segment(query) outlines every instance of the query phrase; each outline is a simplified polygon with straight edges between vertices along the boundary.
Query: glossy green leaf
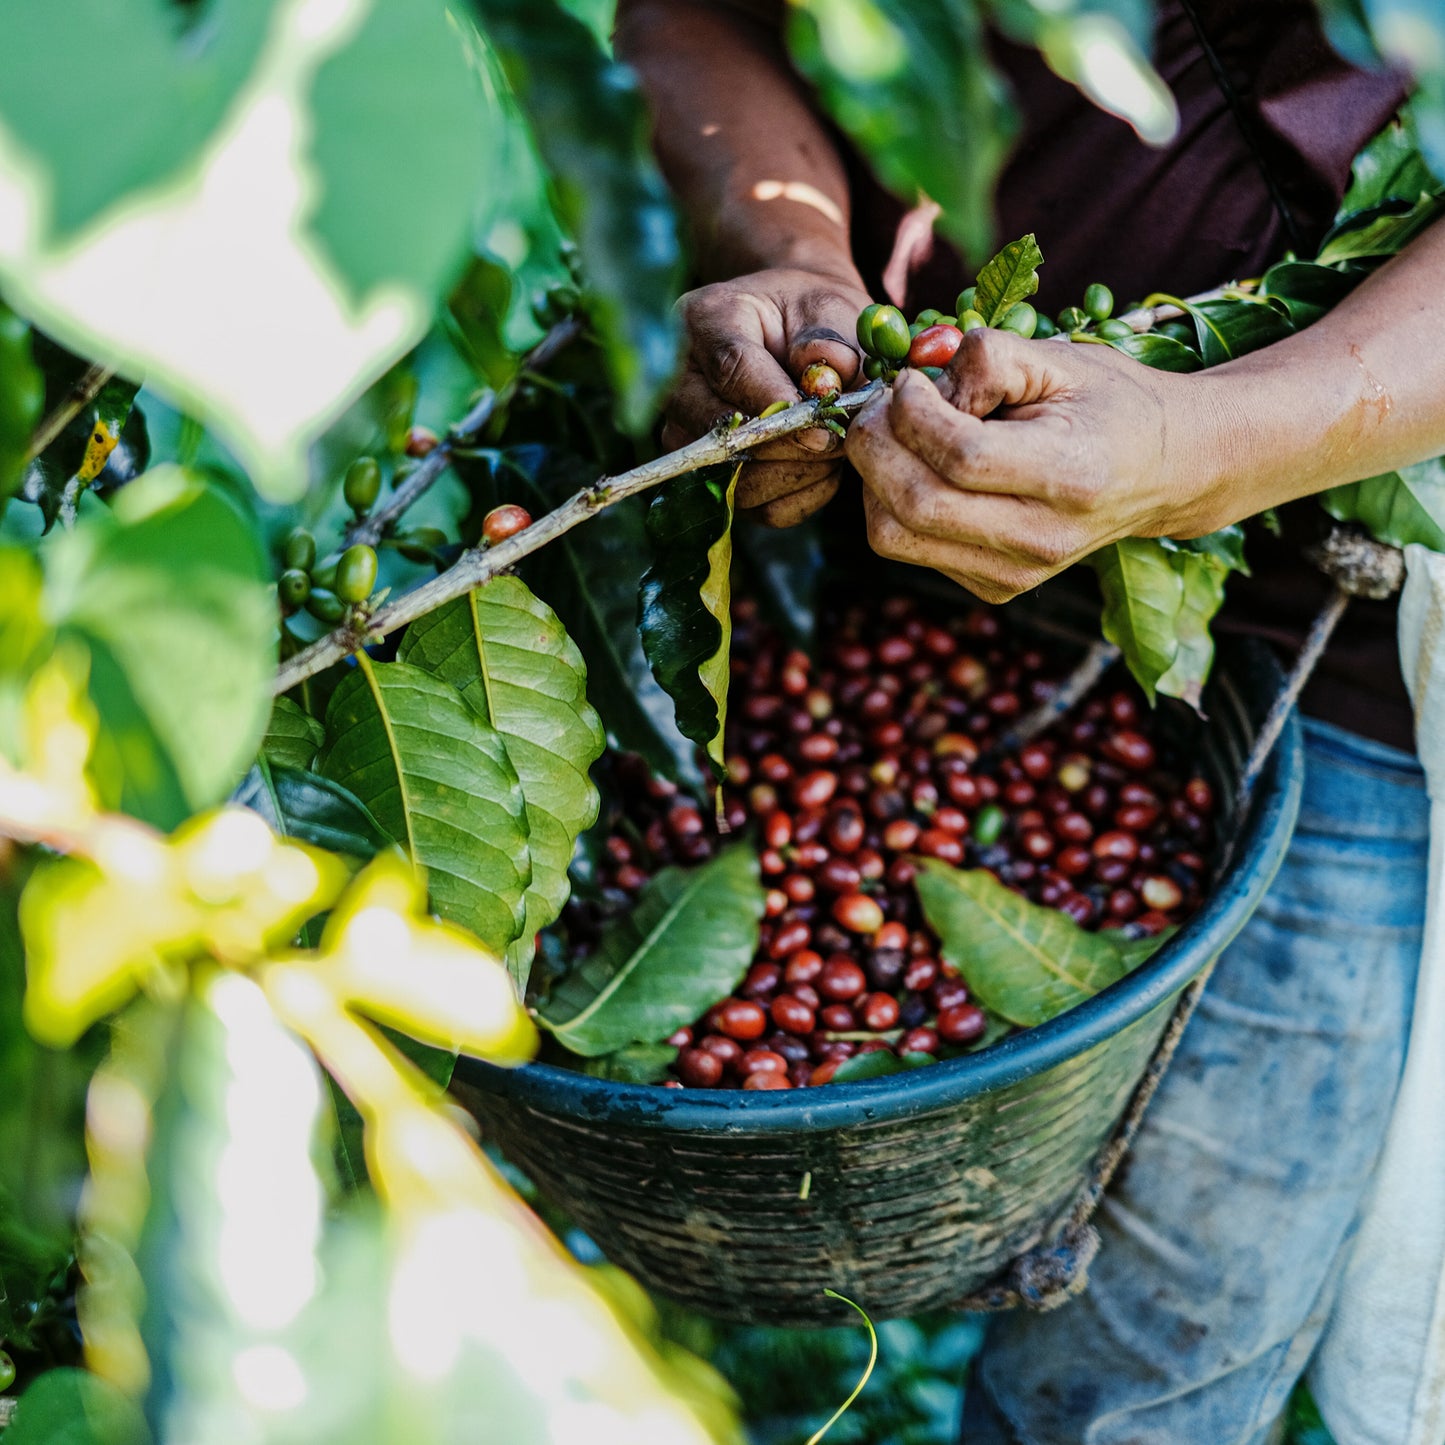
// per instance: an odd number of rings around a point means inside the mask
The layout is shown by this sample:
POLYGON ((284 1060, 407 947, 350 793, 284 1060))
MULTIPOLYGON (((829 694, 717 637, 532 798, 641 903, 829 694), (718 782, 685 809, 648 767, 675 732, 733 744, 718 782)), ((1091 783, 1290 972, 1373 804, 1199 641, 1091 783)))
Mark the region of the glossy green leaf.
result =
POLYGON ((1397 203, 1388 203, 1374 211, 1350 218, 1335 227, 1324 240, 1316 259, 1321 264, 1335 264, 1360 259, 1382 259, 1396 254, 1445 214, 1445 196, 1424 193, 1408 206, 1397 203))
POLYGON ((553 611, 515 577, 503 576, 425 616, 410 627, 399 650, 399 658, 447 680, 502 739, 521 784, 526 803, 533 877, 526 893, 526 922, 507 959, 520 993, 525 991, 536 933, 557 919, 569 893, 567 874, 578 836, 596 821, 600 797, 588 774, 606 744, 600 721, 587 699, 587 671, 583 658, 553 611))
POLYGON ((679 1049, 668 1044, 644 1044, 631 1044, 607 1054, 594 1058, 586 1058, 581 1065, 581 1070, 588 1075, 620 1083, 641 1084, 657 1084, 668 1078, 668 1071, 676 1059, 679 1049))
POLYGON ((45 167, 52 189, 53 223, 61 236, 69 235, 124 196, 164 180, 195 155, 222 120, 263 48, 277 0, 211 0, 204 25, 192 30, 178 23, 176 8, 162 0, 140 0, 121 8, 96 0, 57 6, 46 0, 9 0, 5 10, 6 44, 0 51, 0 122, 45 167), (87 67, 84 83, 56 83, 83 56, 87 67))
POLYGON ((274 832, 332 852, 366 860, 394 842, 363 804, 342 786, 331 779, 305 769, 272 762, 264 753, 234 794, 234 801, 259 813, 274 832))
POLYGON ((1401 547, 1416 541, 1435 551, 1445 551, 1445 459, 1436 458, 1378 476, 1327 490, 1318 497, 1325 510, 1339 521, 1362 523, 1378 541, 1401 547))
MULTIPOLYGON (((583 530, 567 534, 528 559, 523 572, 535 591, 551 605, 587 659, 589 700, 597 708, 613 748, 640 754, 654 771, 673 780, 690 784, 700 779, 691 746, 674 725, 672 701, 652 676, 637 625, 638 588, 648 548, 642 507, 629 502, 596 514, 583 530)), ((541 447, 518 447, 505 453, 499 495, 516 496, 519 485, 526 489, 522 497, 537 515, 594 478, 592 469, 573 459, 554 456, 541 447)))
POLYGON ((1309 262, 1282 262, 1270 268, 1262 278, 1259 295, 1275 299, 1285 306, 1294 325, 1299 328, 1312 324, 1329 311, 1358 284, 1359 276, 1350 270, 1342 270, 1309 262))
POLYGON ((724 464, 677 478, 658 490, 648 511, 646 525, 653 560, 640 588, 638 621, 643 647, 656 680, 674 700, 678 729, 705 750, 720 778, 729 675, 731 627, 730 604, 731 532, 734 493, 741 468, 724 464))
POLYGON ((959 870, 935 860, 925 860, 915 881, 920 904, 931 927, 940 938, 942 957, 959 968, 974 996, 992 1012, 1024 1028, 1037 1026, 1086 1000, 1128 973, 1128 965, 1115 943, 1105 935, 1087 932, 1065 914, 1032 902, 1011 890, 985 870, 959 870))
POLYGON ((639 433, 649 422, 677 368, 678 333, 671 306, 682 286, 682 260, 674 210, 649 148, 646 114, 632 72, 603 53, 589 27, 548 0, 471 0, 471 7, 502 64, 509 83, 531 125, 535 143, 551 175, 555 210, 577 241, 587 279, 589 316, 603 339, 608 370, 618 397, 620 421, 626 430, 639 433))
POLYGON ((632 911, 611 923, 597 949, 554 985, 541 1021, 570 1051, 590 1058, 608 1054, 633 1043, 657 1043, 730 993, 746 972, 755 951, 764 902, 755 854, 748 845, 734 845, 695 869, 666 868, 651 881, 632 911))
POLYGON ((1391 121, 1362 149, 1353 162, 1351 184, 1341 203, 1338 221, 1393 199, 1413 202, 1422 192, 1434 189, 1437 183, 1420 151, 1414 125, 1408 110, 1401 119, 1391 121))
POLYGON ((1240 295, 1193 302, 1173 297, 1160 298, 1179 305, 1195 325, 1198 349, 1206 367, 1217 365, 1280 340, 1293 333, 1294 327, 1282 303, 1240 295))
POLYGON ((1223 600, 1223 585, 1230 568, 1215 554, 1186 550, 1163 539, 1129 538, 1108 546, 1088 559, 1097 573, 1103 598, 1102 630, 1106 638, 1119 647, 1129 668, 1152 702, 1157 692, 1182 698, 1197 707, 1214 655, 1208 626, 1223 600))
POLYGON ((1037 269, 1043 262, 1043 255, 1032 233, 1005 246, 977 274, 975 308, 990 326, 998 325, 1014 305, 1035 294, 1039 285, 1037 269))
POLYGON ((274 699, 270 718, 261 745, 261 751, 272 763, 295 768, 309 768, 325 739, 323 725, 289 697, 281 696, 274 699))
POLYGON ((43 376, 32 360, 30 328, 0 301, 0 501, 12 494, 17 487, 25 464, 32 435, 43 414, 45 391, 43 376))
POLYGON ((318 771, 347 788, 427 872, 432 901, 440 916, 470 929, 489 947, 502 951, 522 930, 531 869, 523 794, 502 740, 446 681, 407 663, 389 663, 358 668, 339 684, 327 710, 327 744, 316 762, 318 771))
POLYGON ((173 467, 152 471, 120 492, 110 510, 98 509, 53 545, 46 558, 46 610, 61 636, 86 646, 90 657, 90 694, 99 712, 102 743, 114 749, 125 781, 120 801, 125 810, 167 829, 228 795, 255 756, 269 713, 269 684, 274 666, 275 615, 268 566, 254 527, 224 492, 173 467))
POLYGON ((151 1445, 152 1436, 140 1410, 125 1394, 101 1378, 86 1371, 69 1367, 50 1370, 38 1376, 22 1395, 14 1421, 4 1432, 5 1445, 151 1445))
POLYGON ((1189 347, 1172 337, 1154 332, 1147 332, 1107 342, 1114 348, 1152 368, 1179 373, 1186 373, 1200 370, 1203 364, 1198 354, 1189 347))
POLYGON ((971 0, 799 0, 789 7, 787 43, 794 62, 815 87, 827 111, 864 153, 881 182, 909 206, 925 195, 942 207, 941 227, 970 257, 982 259, 992 242, 993 189, 1016 128, 1015 114, 989 61, 982 16, 971 0))
POLYGON ((1183 540, 1171 539, 1170 545, 1186 552, 1195 552, 1215 557, 1229 569, 1250 575, 1244 551, 1246 539, 1245 528, 1240 524, 1230 524, 1214 532, 1183 540))

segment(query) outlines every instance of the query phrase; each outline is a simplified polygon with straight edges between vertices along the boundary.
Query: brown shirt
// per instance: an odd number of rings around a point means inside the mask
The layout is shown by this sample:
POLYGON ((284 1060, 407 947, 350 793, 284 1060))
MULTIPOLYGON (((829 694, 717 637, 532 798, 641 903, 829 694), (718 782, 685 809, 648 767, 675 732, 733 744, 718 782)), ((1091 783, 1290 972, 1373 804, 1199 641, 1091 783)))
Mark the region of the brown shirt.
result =
MULTIPOLYGON (((1184 0, 1157 0, 1153 60, 1180 107, 1180 133, 1168 147, 1153 149, 1047 69, 1037 52, 997 40, 994 54, 1014 90, 1023 130, 997 190, 998 234, 1005 240, 1034 231, 1045 256, 1037 304, 1051 313, 1078 301, 1091 280, 1107 282, 1121 302, 1161 290, 1183 295, 1258 274, 1291 247, 1308 256, 1326 229, 1348 184, 1352 158, 1403 102, 1407 87, 1398 72, 1365 72, 1345 62, 1322 37, 1314 0, 1193 0, 1200 27, 1231 83, 1241 114, 1232 111, 1184 0), (1290 235, 1265 177, 1266 169, 1293 222, 1290 235)), ((1412 748, 1412 720, 1396 657, 1393 604, 1354 603, 1304 697, 1305 710, 1397 746, 1412 748)), ((1324 518, 1315 502, 1288 508, 1283 542, 1252 526, 1248 552, 1254 578, 1232 577, 1222 627, 1264 634, 1287 648, 1298 644, 1329 586, 1299 552, 1324 518)), ((907 206, 881 189, 856 154, 850 158, 855 256, 873 295, 883 295, 886 270, 900 305, 946 309, 969 276, 953 248, 938 240, 890 266, 907 206)), ((774 0, 734 0, 761 16, 774 0)))

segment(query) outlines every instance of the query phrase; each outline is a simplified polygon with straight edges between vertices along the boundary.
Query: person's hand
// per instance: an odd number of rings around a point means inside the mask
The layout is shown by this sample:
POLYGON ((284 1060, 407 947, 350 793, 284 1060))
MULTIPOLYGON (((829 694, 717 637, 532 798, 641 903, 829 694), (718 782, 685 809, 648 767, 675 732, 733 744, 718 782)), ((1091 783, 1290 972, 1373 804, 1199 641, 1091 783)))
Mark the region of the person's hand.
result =
MULTIPOLYGON (((684 372, 667 407, 662 443, 669 451, 697 438, 734 411, 755 416, 775 401, 797 402, 801 396, 795 381, 809 364, 823 360, 837 371, 845 389, 857 379, 862 358, 854 339, 857 315, 871 300, 860 284, 797 270, 773 269, 700 288, 684 295, 678 303, 689 349, 684 372)), ((825 504, 836 491, 842 462, 842 443, 820 427, 759 450, 738 481, 737 506, 756 510, 760 519, 775 527, 795 524, 825 504)))
POLYGON ((1196 537, 1230 521, 1228 499, 1218 496, 1224 470, 1210 460, 1223 429, 1214 424, 1212 395, 1201 379, 1153 370, 1102 345, 1026 341, 996 329, 969 332, 938 384, 907 370, 860 411, 850 427, 846 453, 864 480, 869 543, 883 557, 935 568, 988 602, 1002 602, 1038 584, 1106 544, 1130 535, 1196 537))

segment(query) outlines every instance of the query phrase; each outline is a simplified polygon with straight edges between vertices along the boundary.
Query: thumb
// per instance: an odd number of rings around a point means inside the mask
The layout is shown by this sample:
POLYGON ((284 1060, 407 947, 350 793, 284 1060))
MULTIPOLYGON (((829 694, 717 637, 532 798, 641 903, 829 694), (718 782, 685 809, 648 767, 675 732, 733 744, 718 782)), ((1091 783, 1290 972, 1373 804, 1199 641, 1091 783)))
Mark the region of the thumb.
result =
POLYGON ((979 328, 966 333, 958 349, 938 383, 940 393, 958 409, 983 418, 1000 409, 1027 405, 1044 399, 1059 388, 1060 381, 1043 352, 1067 350, 1028 340, 997 329, 979 328))

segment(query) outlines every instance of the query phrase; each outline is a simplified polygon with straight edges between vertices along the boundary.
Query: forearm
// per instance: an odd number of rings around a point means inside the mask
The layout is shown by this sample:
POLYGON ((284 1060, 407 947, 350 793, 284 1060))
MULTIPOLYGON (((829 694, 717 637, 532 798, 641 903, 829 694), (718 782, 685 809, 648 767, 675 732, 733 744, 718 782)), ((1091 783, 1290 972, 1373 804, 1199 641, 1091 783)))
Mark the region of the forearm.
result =
POLYGON ((1203 449, 1213 470, 1214 525, 1244 517, 1268 507, 1445 453, 1445 224, 1436 224, 1314 325, 1288 339, 1197 377, 1206 400, 1214 446, 1203 449))
POLYGON ((796 268, 858 285, 849 242, 849 197, 846 173, 833 143, 787 64, 779 39, 768 27, 725 5, 701 0, 618 0, 616 53, 636 69, 654 113, 655 145, 661 164, 692 226, 697 263, 704 280, 719 280, 774 267, 796 268))

